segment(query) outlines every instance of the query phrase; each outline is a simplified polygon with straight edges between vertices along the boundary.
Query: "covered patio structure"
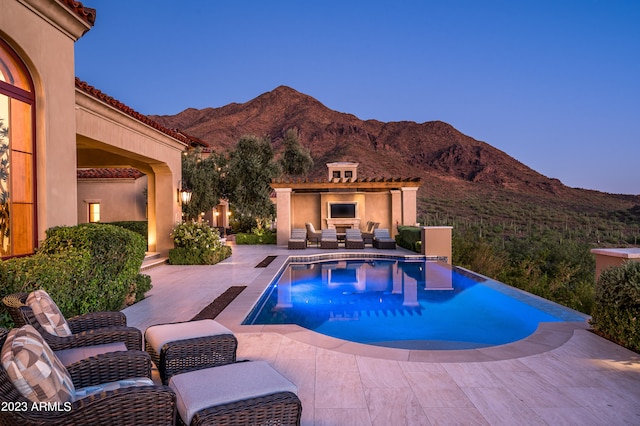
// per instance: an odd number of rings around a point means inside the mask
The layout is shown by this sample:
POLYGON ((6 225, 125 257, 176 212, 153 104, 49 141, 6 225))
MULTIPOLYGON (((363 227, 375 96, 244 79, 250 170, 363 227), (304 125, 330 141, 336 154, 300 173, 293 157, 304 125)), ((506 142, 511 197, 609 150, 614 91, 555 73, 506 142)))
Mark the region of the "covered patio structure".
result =
POLYGON ((396 234, 398 225, 415 225, 417 213, 417 191, 421 184, 420 178, 359 178, 357 174, 358 163, 346 162, 327 163, 328 179, 324 181, 292 180, 277 180, 270 183, 276 194, 277 226, 277 245, 286 245, 292 228, 305 228, 305 223, 312 223, 315 229, 335 228, 339 233, 348 228, 357 228, 364 232, 368 222, 377 222, 380 228, 388 228, 392 237, 396 234))
POLYGON ((78 168, 134 168, 147 175, 147 189, 148 251, 166 254, 173 244, 169 236, 174 224, 181 221, 181 208, 177 195, 178 184, 181 178, 181 154, 190 144, 189 139, 182 134, 164 128, 143 115, 136 112, 86 83, 76 79, 76 143, 78 168))

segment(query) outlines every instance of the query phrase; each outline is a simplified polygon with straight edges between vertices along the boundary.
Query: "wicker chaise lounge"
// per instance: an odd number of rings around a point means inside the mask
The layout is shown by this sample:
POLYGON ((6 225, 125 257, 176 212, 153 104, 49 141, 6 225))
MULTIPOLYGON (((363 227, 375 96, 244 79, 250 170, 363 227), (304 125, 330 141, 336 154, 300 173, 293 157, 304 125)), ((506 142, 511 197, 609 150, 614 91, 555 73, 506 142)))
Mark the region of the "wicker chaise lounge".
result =
POLYGON ((322 235, 320 241, 320 248, 325 249, 338 249, 338 243, 337 234, 335 229, 322 229, 322 235))
POLYGON ((291 236, 288 241, 288 249, 305 249, 307 246, 307 232, 305 229, 295 228, 291 230, 291 236))
POLYGON ((389 230, 387 229, 374 229, 373 246, 379 249, 396 249, 396 243, 394 239, 390 237, 389 230))
POLYGON ((350 229, 346 229, 345 240, 345 249, 364 249, 364 241, 360 230, 355 228, 350 229))
POLYGON ((154 385, 151 379, 151 361, 148 355, 141 351, 130 351, 104 354, 79 361, 67 367, 61 366, 55 354, 33 327, 28 325, 11 331, 0 329, 0 343, 3 363, 0 367, 0 403, 5 407, 15 407, 11 410, 0 410, 0 425, 100 425, 113 424, 166 426, 175 424, 176 416, 175 394, 169 387, 154 385), (49 409, 42 409, 38 402, 44 402, 49 409))
POLYGON ((39 332, 51 348, 56 351, 80 347, 110 344, 121 342, 130 350, 142 350, 142 333, 136 328, 126 326, 126 316, 120 312, 100 312, 84 314, 67 319, 64 318, 46 292, 40 290, 29 294, 23 293, 16 293, 3 297, 3 303, 17 327, 29 324, 39 332), (59 332, 67 324, 68 332, 63 333, 59 332), (53 325, 49 322, 55 317, 58 324, 53 325), (57 311, 55 316, 45 310, 57 311), (44 307, 42 312, 34 312, 34 307, 38 310, 44 307))

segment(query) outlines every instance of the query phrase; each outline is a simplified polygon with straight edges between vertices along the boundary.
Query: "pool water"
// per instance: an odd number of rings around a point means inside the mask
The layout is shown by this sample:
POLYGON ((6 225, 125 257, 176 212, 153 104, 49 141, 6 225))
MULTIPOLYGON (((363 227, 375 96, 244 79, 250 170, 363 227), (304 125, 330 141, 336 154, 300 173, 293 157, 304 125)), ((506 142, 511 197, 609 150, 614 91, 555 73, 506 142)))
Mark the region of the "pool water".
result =
POLYGON ((358 259, 303 263, 290 263, 265 291, 243 324, 295 324, 316 332, 337 338, 367 344, 406 349, 470 349, 506 344, 522 339, 533 333, 541 322, 584 321, 587 317, 580 313, 497 282, 442 263, 422 260, 374 259, 358 259))

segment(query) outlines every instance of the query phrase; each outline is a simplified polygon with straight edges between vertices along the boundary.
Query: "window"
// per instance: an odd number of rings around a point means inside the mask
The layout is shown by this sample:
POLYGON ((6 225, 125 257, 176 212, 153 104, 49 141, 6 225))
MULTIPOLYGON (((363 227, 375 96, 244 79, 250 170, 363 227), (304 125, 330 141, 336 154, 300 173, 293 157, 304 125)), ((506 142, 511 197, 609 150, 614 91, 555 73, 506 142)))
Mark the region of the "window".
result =
POLYGON ((6 257, 33 253, 36 244, 35 185, 35 140, 34 135, 35 99, 32 80, 24 64, 10 47, 0 39, 0 257, 6 257))
POLYGON ((89 223, 95 223, 100 222, 100 203, 90 203, 88 204, 89 212, 89 223))
POLYGON ((349 179, 353 177, 353 172, 351 171, 345 171, 345 178, 348 178, 349 179))
POLYGON ((334 178, 338 178, 338 180, 341 176, 341 175, 340 171, 333 171, 332 173, 332 177, 334 178))

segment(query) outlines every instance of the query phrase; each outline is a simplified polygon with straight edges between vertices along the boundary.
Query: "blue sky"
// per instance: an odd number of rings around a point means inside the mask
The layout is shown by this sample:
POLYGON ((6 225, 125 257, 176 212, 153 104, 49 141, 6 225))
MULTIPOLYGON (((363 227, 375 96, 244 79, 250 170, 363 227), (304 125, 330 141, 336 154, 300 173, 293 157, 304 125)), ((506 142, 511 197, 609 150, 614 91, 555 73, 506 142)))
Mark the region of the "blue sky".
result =
POLYGON ((331 109, 381 121, 445 121, 467 135, 490 144, 548 177, 558 178, 566 185, 615 193, 640 194, 640 0, 450 0, 432 1, 318 0, 191 0, 187 2, 171 0, 83 0, 83 5, 97 9, 96 25, 76 43, 76 76, 144 114, 174 115, 189 107, 202 108, 245 102, 284 84, 317 99, 331 109))

